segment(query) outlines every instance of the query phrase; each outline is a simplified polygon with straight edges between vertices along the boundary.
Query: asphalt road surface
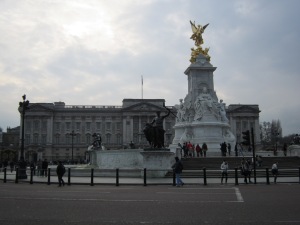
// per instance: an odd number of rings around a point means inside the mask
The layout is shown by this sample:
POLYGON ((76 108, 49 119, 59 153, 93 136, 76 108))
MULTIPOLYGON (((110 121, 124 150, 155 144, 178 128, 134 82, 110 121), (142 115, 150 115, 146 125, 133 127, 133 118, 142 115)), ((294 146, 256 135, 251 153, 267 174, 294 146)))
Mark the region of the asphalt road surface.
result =
POLYGON ((220 224, 253 225, 293 225, 300 224, 300 184, 242 185, 237 186, 231 185, 185 185, 181 187, 175 187, 167 185, 139 186, 130 186, 126 185, 117 187, 112 185, 101 185, 96 186, 78 185, 59 187, 54 185, 19 183, 0 183, 0 225, 7 225, 48 225, 53 224, 62 225, 143 224, 203 224, 216 225, 220 224))

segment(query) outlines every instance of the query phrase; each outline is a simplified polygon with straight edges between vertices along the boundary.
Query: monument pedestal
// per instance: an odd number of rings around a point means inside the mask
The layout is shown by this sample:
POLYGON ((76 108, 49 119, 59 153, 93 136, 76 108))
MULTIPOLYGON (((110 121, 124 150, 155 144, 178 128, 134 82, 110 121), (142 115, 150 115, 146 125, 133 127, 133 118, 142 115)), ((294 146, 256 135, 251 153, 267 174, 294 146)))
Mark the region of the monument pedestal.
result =
POLYGON ((175 160, 174 161, 175 154, 168 149, 144 149, 144 151, 140 152, 143 158, 143 165, 147 170, 147 177, 164 177, 166 174, 171 168, 175 160))

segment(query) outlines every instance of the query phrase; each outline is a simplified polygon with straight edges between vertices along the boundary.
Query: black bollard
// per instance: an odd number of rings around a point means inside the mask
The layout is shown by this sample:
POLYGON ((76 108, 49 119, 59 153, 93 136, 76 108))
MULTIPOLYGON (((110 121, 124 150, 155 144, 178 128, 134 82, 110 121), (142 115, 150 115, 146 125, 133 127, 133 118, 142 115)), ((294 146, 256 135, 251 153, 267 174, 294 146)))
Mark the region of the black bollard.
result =
POLYGON ((300 182, 300 166, 299 168, 299 184, 300 182))
POLYGON ((33 184, 33 168, 30 168, 30 184, 33 184))
POLYGON ((50 185, 50 176, 51 174, 50 173, 51 171, 49 167, 48 170, 48 178, 47 185, 50 185))
POLYGON ((4 178, 3 182, 6 183, 7 177, 7 168, 4 168, 4 178))
POLYGON ((94 170, 95 169, 91 168, 91 182, 90 186, 94 186, 94 170))
POLYGON ((147 175, 146 168, 144 168, 144 186, 147 186, 147 176, 146 178, 147 175))
POLYGON ((239 185, 238 178, 238 168, 235 168, 235 185, 239 185))
POLYGON ((68 184, 70 187, 71 183, 71 168, 68 168, 68 184))
POLYGON ((117 167, 116 172, 116 186, 119 186, 119 170, 117 167))
POLYGON ((268 184, 270 184, 269 177, 269 170, 270 169, 266 168, 266 184, 270 185, 268 184))
POLYGON ((15 183, 18 183, 19 171, 19 167, 17 167, 16 170, 16 174, 15 183))
POLYGON ((174 171, 173 172, 173 186, 176 186, 176 175, 174 171))
POLYGON ((206 169, 204 166, 203 171, 204 185, 207 185, 207 180, 206 173, 206 169))

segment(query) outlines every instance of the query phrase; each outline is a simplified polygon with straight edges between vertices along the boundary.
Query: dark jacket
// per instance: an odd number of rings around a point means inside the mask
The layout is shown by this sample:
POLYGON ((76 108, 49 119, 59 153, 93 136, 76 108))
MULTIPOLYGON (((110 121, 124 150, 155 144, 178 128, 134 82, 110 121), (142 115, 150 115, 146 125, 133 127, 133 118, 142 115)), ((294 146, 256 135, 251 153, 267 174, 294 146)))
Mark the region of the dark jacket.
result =
POLYGON ((57 167, 56 172, 58 176, 63 176, 65 172, 65 168, 63 164, 60 163, 57 167))
POLYGON ((180 160, 179 160, 175 162, 172 167, 175 173, 182 173, 183 167, 183 166, 180 160))

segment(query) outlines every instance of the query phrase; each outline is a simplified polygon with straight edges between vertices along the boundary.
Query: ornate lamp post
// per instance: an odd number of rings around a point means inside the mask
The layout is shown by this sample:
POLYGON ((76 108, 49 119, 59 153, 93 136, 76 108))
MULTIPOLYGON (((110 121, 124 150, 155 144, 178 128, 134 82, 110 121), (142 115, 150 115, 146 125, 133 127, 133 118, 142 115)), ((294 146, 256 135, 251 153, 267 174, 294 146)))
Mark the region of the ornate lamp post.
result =
POLYGON ((22 96, 23 102, 19 102, 19 107, 21 110, 21 118, 22 126, 21 143, 21 149, 19 157, 19 170, 20 168, 19 175, 19 179, 27 179, 26 168, 25 156, 24 151, 24 146, 25 124, 25 113, 29 108, 29 102, 30 101, 26 100, 26 96, 25 94, 22 96))
POLYGON ((74 136, 76 136, 76 134, 73 129, 71 133, 70 132, 71 137, 72 151, 72 164, 74 159, 73 158, 73 154, 74 140, 74 136))

